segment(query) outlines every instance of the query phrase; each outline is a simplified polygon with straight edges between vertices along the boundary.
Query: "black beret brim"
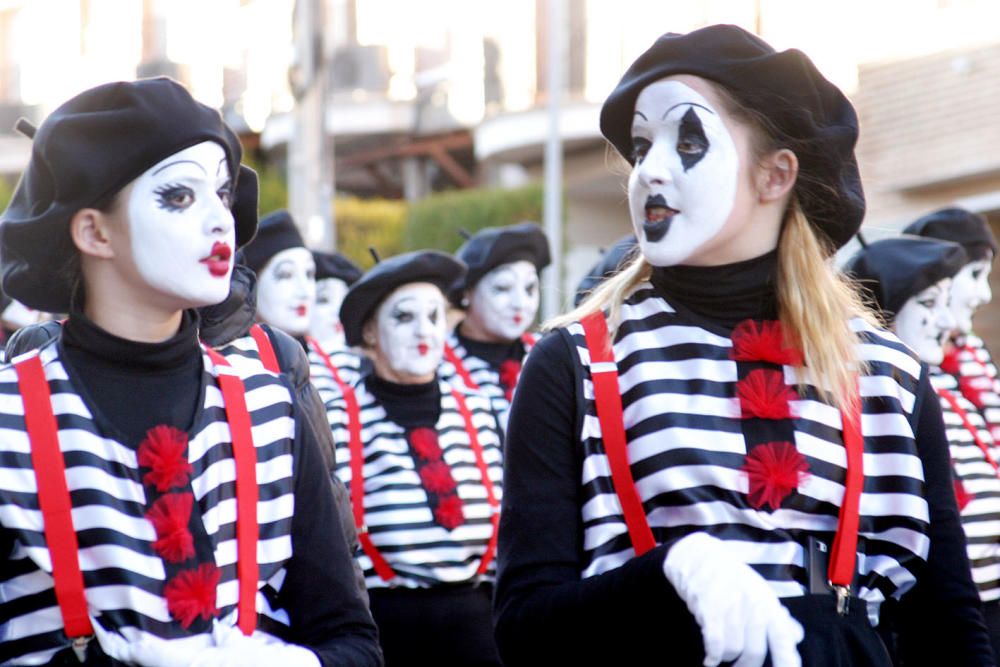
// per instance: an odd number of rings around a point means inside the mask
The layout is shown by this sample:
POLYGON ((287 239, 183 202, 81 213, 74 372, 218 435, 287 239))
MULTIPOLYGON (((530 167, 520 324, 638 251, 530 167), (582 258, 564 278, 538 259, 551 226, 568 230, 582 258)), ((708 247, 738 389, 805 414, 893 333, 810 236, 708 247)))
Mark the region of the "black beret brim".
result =
POLYGON ((844 272, 852 278, 862 290, 871 295, 877 308, 881 311, 886 320, 893 320, 907 301, 924 290, 946 278, 953 277, 968 261, 968 255, 960 244, 947 241, 907 235, 875 241, 858 251, 844 266, 844 272))
POLYGON ((356 347, 361 344, 364 325, 388 295, 403 285, 421 282, 431 283, 444 291, 460 279, 467 268, 462 262, 447 254, 437 251, 427 250, 403 254, 379 262, 350 287, 341 305, 340 316, 347 345, 356 347))
POLYGON ((449 297, 455 306, 459 306, 464 291, 473 288, 484 276, 497 267, 518 261, 529 261, 539 272, 551 263, 551 255, 547 237, 538 225, 533 223, 520 223, 504 227, 497 227, 480 230, 463 244, 456 253, 456 257, 467 266, 468 270, 463 279, 451 286, 449 297))

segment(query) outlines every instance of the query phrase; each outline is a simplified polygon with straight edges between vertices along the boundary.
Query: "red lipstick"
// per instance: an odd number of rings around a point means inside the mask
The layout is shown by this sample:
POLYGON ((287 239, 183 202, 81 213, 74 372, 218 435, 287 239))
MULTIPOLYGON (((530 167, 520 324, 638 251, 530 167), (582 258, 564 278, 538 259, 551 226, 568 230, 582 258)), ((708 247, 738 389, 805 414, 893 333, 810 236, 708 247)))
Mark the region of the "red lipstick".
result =
POLYGON ((429 351, 429 345, 424 343, 420 343, 417 347, 418 352, 421 356, 425 356, 429 351))
POLYGON ((231 248, 225 242, 216 241, 212 247, 210 255, 199 261, 206 265, 210 273, 214 277, 225 277, 229 271, 232 252, 231 248))

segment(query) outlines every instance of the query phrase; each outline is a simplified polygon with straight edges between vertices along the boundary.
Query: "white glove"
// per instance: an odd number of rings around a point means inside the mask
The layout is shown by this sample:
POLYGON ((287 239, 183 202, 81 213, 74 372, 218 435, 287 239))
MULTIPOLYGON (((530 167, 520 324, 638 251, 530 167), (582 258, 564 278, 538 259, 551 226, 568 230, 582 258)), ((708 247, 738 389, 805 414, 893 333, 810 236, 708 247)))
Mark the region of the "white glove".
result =
POLYGON ((321 663, 315 653, 303 647, 279 642, 269 642, 257 637, 244 635, 239 629, 217 621, 213 631, 215 647, 204 650, 193 660, 189 663, 190 667, 273 667, 277 665, 284 667, 321 667, 321 663))
POLYGON ((724 661, 736 661, 733 667, 760 667, 770 651, 772 667, 800 667, 802 661, 795 646, 805 637, 801 625, 794 620, 765 580, 751 568, 732 554, 723 542, 705 533, 695 533, 681 539, 671 547, 664 560, 663 571, 700 626, 705 650, 705 667, 714 667, 724 661))
POLYGON ((131 642, 118 632, 105 630, 100 623, 92 619, 96 639, 105 653, 120 662, 147 667, 189 667, 211 642, 211 637, 207 634, 200 637, 192 637, 188 639, 167 641, 148 635, 137 641, 131 642))

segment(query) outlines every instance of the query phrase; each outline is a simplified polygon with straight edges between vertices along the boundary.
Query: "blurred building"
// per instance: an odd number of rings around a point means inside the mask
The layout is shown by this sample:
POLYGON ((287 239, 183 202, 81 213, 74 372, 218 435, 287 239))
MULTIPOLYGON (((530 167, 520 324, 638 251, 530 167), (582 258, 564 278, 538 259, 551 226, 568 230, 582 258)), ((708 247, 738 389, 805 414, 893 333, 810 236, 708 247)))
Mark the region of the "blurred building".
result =
MULTIPOLYGON (((18 115, 37 121, 70 95, 103 81, 166 74, 183 81, 201 101, 220 107, 248 144, 286 165, 302 118, 294 115, 307 59, 317 61, 324 88, 316 146, 334 157, 330 191, 417 199, 433 191, 474 186, 515 186, 541 177, 547 121, 548 0, 312 0, 320 10, 306 35, 295 27, 296 0, 0 0, 0 176, 17 174, 27 159, 30 143, 10 131, 18 115)), ((859 154, 869 202, 866 230, 873 236, 890 233, 926 211, 957 203, 1000 220, 1000 126, 992 117, 1000 97, 1000 3, 991 0, 655 0, 565 0, 567 11, 566 87, 559 122, 564 149, 566 244, 564 283, 568 290, 604 248, 629 230, 623 162, 607 150, 598 130, 598 108, 630 62, 663 31, 687 31, 713 22, 735 23, 762 35, 777 48, 801 48, 856 102, 863 126, 859 154)))

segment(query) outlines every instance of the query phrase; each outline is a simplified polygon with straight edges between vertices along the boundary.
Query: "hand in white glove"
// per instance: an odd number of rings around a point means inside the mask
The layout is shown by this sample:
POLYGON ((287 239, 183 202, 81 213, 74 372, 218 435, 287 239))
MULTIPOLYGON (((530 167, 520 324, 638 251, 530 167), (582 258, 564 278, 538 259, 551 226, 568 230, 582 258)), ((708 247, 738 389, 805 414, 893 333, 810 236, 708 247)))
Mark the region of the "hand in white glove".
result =
POLYGON ((800 667, 802 661, 795 646, 805 637, 801 625, 792 618, 765 580, 750 567, 732 555, 723 542, 705 533, 695 533, 677 541, 668 552, 663 564, 664 574, 684 601, 701 628, 705 650, 705 667, 714 667, 724 661, 736 661, 733 667, 760 667, 770 651, 773 667, 800 667))
POLYGON ((245 635, 238 629, 217 621, 213 632, 216 646, 202 651, 194 660, 189 663, 190 667, 273 667, 277 665, 284 667, 321 667, 321 663, 315 653, 303 647, 279 642, 272 643, 266 642, 262 639, 245 635))
POLYGON ((211 637, 205 634, 201 640, 195 636, 185 640, 167 641, 150 636, 146 636, 139 641, 131 642, 118 632, 105 630, 98 621, 91 619, 96 639, 105 653, 120 662, 147 667, 189 667, 200 653, 206 650, 206 646, 211 643, 211 637))

